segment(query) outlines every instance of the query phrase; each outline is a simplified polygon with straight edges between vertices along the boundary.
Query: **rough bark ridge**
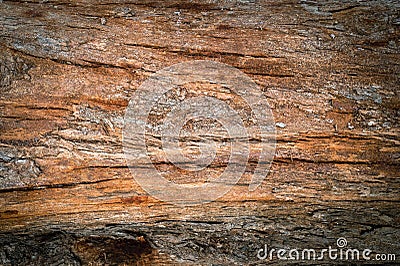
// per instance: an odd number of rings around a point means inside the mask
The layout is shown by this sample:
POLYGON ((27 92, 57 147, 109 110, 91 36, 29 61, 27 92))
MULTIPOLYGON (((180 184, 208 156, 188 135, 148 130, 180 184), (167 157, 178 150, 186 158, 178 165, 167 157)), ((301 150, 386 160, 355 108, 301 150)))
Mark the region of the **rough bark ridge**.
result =
MULTIPOLYGON (((230 1, 120 1, 110 2, 80 1, 0 1, 0 264, 87 265, 93 264, 168 265, 176 264, 221 265, 263 264, 286 265, 286 261, 260 261, 255 255, 266 244, 274 248, 323 248, 336 245, 336 238, 345 237, 352 248, 369 248, 378 253, 395 253, 400 260, 399 161, 400 7, 398 1, 230 1), (121 134, 124 112, 130 97, 142 82, 154 72, 172 64, 198 59, 214 60, 237 67, 259 84, 272 107, 278 127, 276 156, 270 173, 259 189, 253 192, 247 191, 250 170, 232 191, 219 200, 203 206, 181 208, 160 202, 147 195, 134 181, 126 165, 122 149, 121 134)), ((224 97, 222 89, 205 84, 198 90, 215 91, 224 97)), ((301 262, 305 264, 333 264, 330 260, 301 262)), ((212 168, 216 175, 226 166, 222 163, 212 168)), ((157 165, 167 167, 167 162, 159 161, 157 165)))

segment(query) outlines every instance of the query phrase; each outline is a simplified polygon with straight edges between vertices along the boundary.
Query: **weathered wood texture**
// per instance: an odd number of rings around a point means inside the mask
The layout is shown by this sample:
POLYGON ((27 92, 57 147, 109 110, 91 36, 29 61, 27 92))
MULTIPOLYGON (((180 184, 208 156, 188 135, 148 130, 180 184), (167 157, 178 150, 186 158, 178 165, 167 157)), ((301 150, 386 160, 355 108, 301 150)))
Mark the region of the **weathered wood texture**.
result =
MULTIPOLYGON (((281 261, 259 261, 256 251, 266 245, 277 248, 319 248, 335 245, 337 237, 345 237, 353 248, 370 248, 375 252, 400 254, 399 140, 400 10, 398 1, 203 1, 67 1, 0 1, 0 265, 27 264, 106 264, 171 265, 175 263, 194 263, 199 265, 288 264, 281 261), (247 190, 248 172, 232 191, 217 201, 204 205, 183 208, 160 202, 147 195, 134 181, 124 159, 121 136, 124 112, 131 95, 148 76, 166 66, 196 59, 213 60, 231 65, 243 71, 259 84, 271 105, 276 121, 286 125, 277 129, 277 150, 271 171, 261 186, 254 193, 247 190)), ((333 264, 332 260, 315 264, 333 264)))

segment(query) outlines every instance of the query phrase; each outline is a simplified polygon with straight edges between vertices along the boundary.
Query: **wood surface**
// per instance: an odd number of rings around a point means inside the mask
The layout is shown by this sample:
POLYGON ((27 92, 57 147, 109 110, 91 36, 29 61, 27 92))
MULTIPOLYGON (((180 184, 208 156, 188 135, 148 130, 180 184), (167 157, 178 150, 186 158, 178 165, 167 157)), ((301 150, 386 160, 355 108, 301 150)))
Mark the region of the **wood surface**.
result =
MULTIPOLYGON (((397 262, 385 262, 394 265, 400 261, 400 185, 399 181, 400 147, 399 143, 400 7, 399 1, 265 1, 261 0, 203 1, 195 0, 133 1, 4 1, 0 2, 0 265, 278 265, 297 264, 336 265, 330 260, 298 262, 258 260, 257 251, 266 245, 277 248, 322 248, 335 245, 338 238, 345 237, 352 248, 371 248, 375 253, 397 253, 397 262), (162 202, 147 194, 134 180, 127 166, 122 147, 122 134, 125 110, 133 93, 149 76, 167 66, 194 60, 210 60, 225 63, 242 71, 257 83, 267 98, 277 123, 276 154, 268 176, 257 190, 250 192, 247 187, 252 171, 247 171, 237 185, 222 198, 204 205, 181 207, 162 202)), ((221 88, 206 84, 193 88, 203 92, 212 91, 225 95, 221 88)), ((212 169, 216 175, 227 165, 220 163, 212 169)), ((160 168, 169 166, 167 161, 155 161, 160 168)), ((180 176, 177 172, 169 177, 178 183, 180 176)))

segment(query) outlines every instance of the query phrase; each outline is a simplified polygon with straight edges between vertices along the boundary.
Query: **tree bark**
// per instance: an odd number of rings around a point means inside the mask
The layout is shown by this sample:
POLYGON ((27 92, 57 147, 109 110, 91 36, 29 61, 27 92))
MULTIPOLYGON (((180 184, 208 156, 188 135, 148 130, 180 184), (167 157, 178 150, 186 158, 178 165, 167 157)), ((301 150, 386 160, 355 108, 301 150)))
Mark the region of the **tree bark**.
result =
MULTIPOLYGON (((350 248, 370 249, 375 253, 397 254, 397 260, 384 263, 396 265, 400 260, 399 163, 400 5, 395 1, 238 1, 107 1, 49 1, 0 1, 0 264, 5 265, 247 265, 287 265, 288 261, 258 259, 257 252, 266 244, 272 248, 320 249, 335 246, 338 238, 345 237, 350 248), (225 63, 241 70, 259 85, 269 102, 278 125, 276 154, 268 176, 256 191, 247 191, 252 171, 246 171, 239 183, 225 196, 205 205, 180 207, 159 201, 146 193, 134 180, 125 160, 122 144, 123 118, 130 98, 140 85, 155 72, 173 64, 200 59, 225 63)), ((339 263, 326 258, 321 261, 294 261, 289 263, 325 265, 339 263)), ((207 83, 202 91, 221 90, 207 83)), ((160 168, 169 166, 167 161, 156 161, 160 168)), ((215 174, 224 169, 224 164, 215 165, 215 174)), ((180 181, 178 173, 169 178, 180 181)))

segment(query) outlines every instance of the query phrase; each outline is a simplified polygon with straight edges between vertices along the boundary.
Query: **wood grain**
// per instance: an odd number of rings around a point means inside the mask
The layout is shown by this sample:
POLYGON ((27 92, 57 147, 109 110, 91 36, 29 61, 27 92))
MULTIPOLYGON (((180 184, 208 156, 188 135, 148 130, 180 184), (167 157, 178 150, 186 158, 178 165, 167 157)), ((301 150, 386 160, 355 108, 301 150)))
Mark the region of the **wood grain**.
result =
MULTIPOLYGON (((288 265, 283 261, 260 261, 255 255, 265 244, 277 248, 319 248, 334 245, 338 237, 345 237, 352 248, 369 248, 378 253, 395 253, 400 260, 399 134, 400 8, 396 1, 222 1, 117 1, 113 2, 77 1, 0 1, 0 265, 100 265, 172 265, 176 264, 217 265, 288 265), (127 166, 122 148, 122 134, 124 113, 132 93, 153 73, 167 66, 197 59, 218 61, 240 69, 255 81, 268 99, 278 126, 276 155, 268 176, 256 191, 248 192, 251 170, 246 172, 238 184, 225 196, 210 204, 183 208, 161 202, 146 194, 135 182, 127 166)), ((211 84, 193 85, 199 91, 214 91, 221 97, 234 97, 211 84)), ((328 260, 301 262, 305 264, 333 264, 328 260)), ((226 166, 222 162, 210 173, 216 175, 226 166)), ((168 167, 168 161, 156 161, 160 167, 168 167)), ((176 182, 184 182, 175 174, 169 177, 176 182)), ((149 142, 157 147, 157 137, 149 142)))

